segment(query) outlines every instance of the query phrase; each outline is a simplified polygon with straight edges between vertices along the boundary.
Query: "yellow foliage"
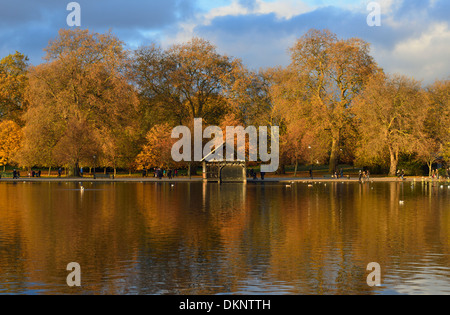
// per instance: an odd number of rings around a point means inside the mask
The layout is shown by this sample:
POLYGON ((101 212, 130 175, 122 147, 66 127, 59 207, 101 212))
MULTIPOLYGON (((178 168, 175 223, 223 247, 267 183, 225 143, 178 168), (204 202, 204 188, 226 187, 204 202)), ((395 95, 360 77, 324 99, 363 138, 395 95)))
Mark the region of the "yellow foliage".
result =
POLYGON ((20 127, 16 123, 12 121, 2 121, 0 124, 0 166, 4 166, 4 165, 8 164, 13 154, 19 149, 22 138, 22 131, 20 127))
POLYGON ((146 137, 146 142, 141 153, 137 156, 136 163, 139 167, 151 168, 158 167, 163 168, 167 168, 174 167, 174 162, 171 156, 171 151, 174 141, 171 137, 172 128, 167 124, 160 124, 162 125, 157 125, 150 130, 146 137))

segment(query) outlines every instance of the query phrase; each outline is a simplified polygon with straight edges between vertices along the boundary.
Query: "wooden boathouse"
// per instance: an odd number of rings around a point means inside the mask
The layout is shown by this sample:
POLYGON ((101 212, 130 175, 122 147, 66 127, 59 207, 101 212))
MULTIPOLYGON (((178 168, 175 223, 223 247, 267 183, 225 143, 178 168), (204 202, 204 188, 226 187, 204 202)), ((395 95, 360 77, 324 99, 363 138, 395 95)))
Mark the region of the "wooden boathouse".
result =
POLYGON ((218 149, 222 151, 228 147, 224 141, 220 146, 216 147, 213 151, 202 160, 203 170, 203 181, 212 183, 216 182, 221 183, 247 183, 247 172, 246 161, 239 160, 231 161, 227 161, 223 158, 219 160, 211 159, 211 156, 215 155, 218 149))

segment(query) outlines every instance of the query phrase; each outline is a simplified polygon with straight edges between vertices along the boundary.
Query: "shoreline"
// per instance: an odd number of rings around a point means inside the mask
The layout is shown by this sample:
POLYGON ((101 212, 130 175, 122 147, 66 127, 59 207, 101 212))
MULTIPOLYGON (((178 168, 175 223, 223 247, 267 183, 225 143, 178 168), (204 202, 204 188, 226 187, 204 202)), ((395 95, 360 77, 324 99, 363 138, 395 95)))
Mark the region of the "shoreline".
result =
MULTIPOLYGON (((131 178, 123 178, 119 177, 114 179, 102 178, 93 179, 92 177, 78 178, 68 178, 64 177, 58 178, 50 178, 46 177, 36 178, 23 177, 18 179, 6 178, 1 178, 0 183, 43 183, 47 182, 51 183, 66 182, 87 182, 110 183, 116 182, 123 183, 202 183, 203 181, 202 177, 182 178, 171 178, 173 179, 164 178, 160 180, 156 178, 141 178, 137 177, 131 178)), ((263 180, 259 178, 256 180, 248 178, 247 183, 255 184, 272 183, 280 183, 284 184, 295 183, 317 183, 321 182, 352 183, 359 182, 359 178, 342 178, 338 179, 330 178, 312 178, 288 177, 270 177, 263 180)), ((397 177, 371 177, 370 180, 364 180, 363 183, 372 182, 423 182, 450 183, 450 179, 435 179, 420 177, 405 177, 404 181, 399 180, 397 177)))

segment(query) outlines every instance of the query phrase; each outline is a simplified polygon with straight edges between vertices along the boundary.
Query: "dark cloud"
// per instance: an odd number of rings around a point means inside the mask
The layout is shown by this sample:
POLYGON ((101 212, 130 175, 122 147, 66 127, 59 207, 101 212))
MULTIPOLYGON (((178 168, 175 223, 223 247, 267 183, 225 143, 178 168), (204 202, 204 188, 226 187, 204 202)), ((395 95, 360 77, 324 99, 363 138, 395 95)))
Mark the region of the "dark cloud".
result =
MULTIPOLYGON (((185 0, 129 0, 125 1, 113 0, 77 0, 81 7, 81 27, 98 32, 105 32, 110 30, 126 42, 136 42, 145 40, 141 30, 160 32, 193 15, 195 1, 185 0)), ((18 50, 28 55, 33 63, 39 63, 43 54, 42 49, 46 47, 49 40, 56 37, 59 29, 68 27, 66 21, 68 15, 67 6, 72 1, 50 0, 20 0, 16 1, 3 1, 0 10, 0 57, 18 50)))
MULTIPOLYGON (((194 6, 194 1, 181 0, 148 0, 144 1, 140 0, 129 0, 125 1, 115 0, 75 0, 80 4, 82 12, 82 21, 85 27, 94 27, 111 28, 120 27, 131 28, 135 27, 144 28, 159 28, 176 22, 192 15, 194 6)), ((58 25, 65 26, 66 17, 70 13, 66 9, 71 0, 64 1, 58 0, 19 0, 17 1, 4 1, 1 6, 0 15, 0 24, 4 26, 28 23, 47 23, 49 18, 58 25)))
POLYGON ((36 1, 34 0, 18 0, 16 1, 2 1, 0 12, 0 25, 2 28, 7 27, 15 27, 16 25, 31 24, 35 22, 43 23, 47 23, 46 18, 48 18, 49 14, 52 15, 59 10, 64 16, 66 7, 68 2, 53 0, 36 1))
POLYGON ((150 1, 134 0, 122 1, 100 0, 95 1, 89 0, 80 0, 79 2, 82 7, 83 13, 83 23, 88 27, 90 26, 98 28, 112 27, 117 28, 127 28, 154 29, 163 27, 175 23, 188 17, 192 14, 192 8, 190 4, 193 1, 179 0, 158 0, 150 1))

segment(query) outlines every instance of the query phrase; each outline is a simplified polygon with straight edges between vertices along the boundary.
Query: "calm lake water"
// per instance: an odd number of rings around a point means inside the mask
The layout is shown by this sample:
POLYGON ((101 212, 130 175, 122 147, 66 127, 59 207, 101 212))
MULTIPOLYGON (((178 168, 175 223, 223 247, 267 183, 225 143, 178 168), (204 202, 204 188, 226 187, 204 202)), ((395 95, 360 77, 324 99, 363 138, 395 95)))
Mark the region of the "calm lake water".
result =
POLYGON ((447 185, 431 187, 417 183, 414 187, 409 183, 318 183, 313 187, 300 183, 289 188, 281 184, 226 184, 178 183, 173 187, 167 183, 99 183, 83 182, 86 189, 82 194, 77 183, 0 183, 0 294, 272 294, 450 294, 450 190, 447 185), (66 283, 67 266, 71 261, 81 264, 82 288, 69 288, 66 283), (380 263, 382 270, 382 287, 370 288, 367 284, 367 265, 372 262, 380 263))

